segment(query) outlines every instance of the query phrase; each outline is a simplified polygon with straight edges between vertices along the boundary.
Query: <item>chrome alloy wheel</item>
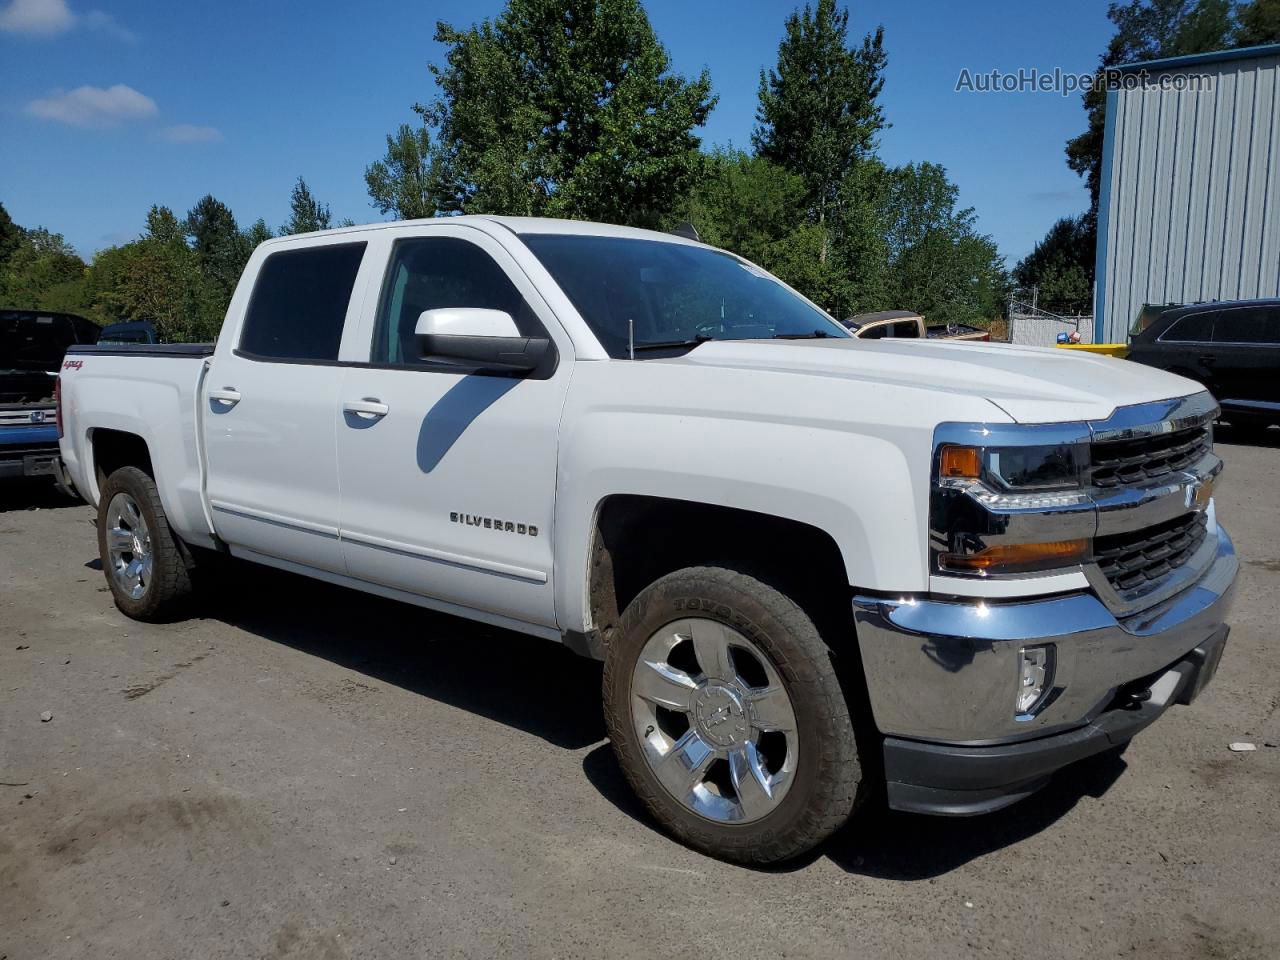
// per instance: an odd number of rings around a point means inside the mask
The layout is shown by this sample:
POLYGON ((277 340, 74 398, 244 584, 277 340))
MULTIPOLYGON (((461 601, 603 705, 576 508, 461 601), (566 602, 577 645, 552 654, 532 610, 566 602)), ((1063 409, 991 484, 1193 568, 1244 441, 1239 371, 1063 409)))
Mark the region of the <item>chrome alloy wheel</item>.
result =
POLYGON ((794 708, 775 668, 753 643, 734 629, 711 619, 689 618, 665 625, 648 640, 634 668, 631 683, 633 721, 646 762, 664 788, 690 810, 713 822, 744 823, 758 820, 774 810, 789 790, 796 767, 798 740, 794 708))
POLYGON ((111 500, 106 514, 108 558, 111 574, 119 588, 129 597, 136 600, 144 596, 151 582, 154 560, 150 531, 136 501, 127 493, 119 492, 111 500))

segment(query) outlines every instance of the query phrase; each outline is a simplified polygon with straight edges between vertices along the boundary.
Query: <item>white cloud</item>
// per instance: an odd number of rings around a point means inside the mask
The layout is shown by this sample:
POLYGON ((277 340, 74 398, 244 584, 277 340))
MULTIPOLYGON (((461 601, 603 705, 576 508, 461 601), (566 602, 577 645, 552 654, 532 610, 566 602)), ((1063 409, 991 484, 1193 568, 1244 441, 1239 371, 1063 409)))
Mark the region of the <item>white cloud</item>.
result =
POLYGON ((222 134, 216 127, 187 124, 180 124, 163 128, 159 133, 160 138, 167 141, 177 143, 218 142, 224 138, 222 134))
POLYGON ((87 85, 69 91, 57 90, 47 97, 32 101, 27 108, 28 112, 39 117, 81 127, 94 128, 113 127, 127 121, 146 118, 157 114, 157 106, 151 98, 124 84, 116 84, 106 89, 87 85))
POLYGON ((42 36, 56 35, 72 28, 76 22, 76 17, 69 8, 65 0, 13 0, 6 7, 0 10, 0 29, 6 32, 42 36))
POLYGON ((100 10, 92 10, 80 16, 70 9, 66 0, 11 0, 8 4, 0 9, 0 31, 31 36, 55 36, 78 26, 108 34, 120 40, 132 42, 137 39, 136 34, 118 23, 112 15, 100 10))

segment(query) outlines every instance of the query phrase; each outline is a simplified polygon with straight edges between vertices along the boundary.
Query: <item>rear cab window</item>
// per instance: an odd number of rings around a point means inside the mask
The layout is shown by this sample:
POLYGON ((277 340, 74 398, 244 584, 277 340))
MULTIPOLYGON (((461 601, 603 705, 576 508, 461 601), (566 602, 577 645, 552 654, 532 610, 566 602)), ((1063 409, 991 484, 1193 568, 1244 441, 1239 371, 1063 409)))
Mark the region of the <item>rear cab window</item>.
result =
POLYGON ((361 241, 288 249, 269 255, 260 266, 240 335, 238 353, 256 360, 324 363, 337 361, 346 314, 367 243, 361 241))

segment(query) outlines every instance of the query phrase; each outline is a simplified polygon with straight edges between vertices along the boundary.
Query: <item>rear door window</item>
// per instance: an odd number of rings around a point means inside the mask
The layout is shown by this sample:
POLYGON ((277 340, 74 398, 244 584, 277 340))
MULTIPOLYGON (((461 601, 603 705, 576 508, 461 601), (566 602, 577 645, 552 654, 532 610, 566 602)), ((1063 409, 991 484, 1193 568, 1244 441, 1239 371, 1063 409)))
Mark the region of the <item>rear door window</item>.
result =
POLYGON ((1184 316, 1174 321, 1172 325, 1158 338, 1163 342, 1179 343, 1184 342, 1193 342, 1206 343, 1212 341, 1216 311, 1206 311, 1184 316))
POLYGON ((1215 323, 1213 338, 1215 342, 1247 344, 1280 344, 1280 308, 1270 307, 1247 307, 1221 311, 1215 323))
POLYGON ((266 258, 259 271, 241 334, 239 350, 253 359, 321 362, 337 360, 344 322, 355 281, 366 244, 361 242, 308 247, 276 253, 266 258))

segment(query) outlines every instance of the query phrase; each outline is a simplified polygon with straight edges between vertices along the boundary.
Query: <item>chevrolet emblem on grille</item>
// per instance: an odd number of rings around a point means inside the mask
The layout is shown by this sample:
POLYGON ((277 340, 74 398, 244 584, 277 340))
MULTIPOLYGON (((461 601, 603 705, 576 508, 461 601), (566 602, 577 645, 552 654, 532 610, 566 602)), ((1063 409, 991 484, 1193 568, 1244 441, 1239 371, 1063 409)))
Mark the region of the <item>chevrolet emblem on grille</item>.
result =
POLYGON ((1190 475, 1185 489, 1186 507, 1197 512, 1202 512, 1207 508, 1212 496, 1214 477, 1203 479, 1190 475))

